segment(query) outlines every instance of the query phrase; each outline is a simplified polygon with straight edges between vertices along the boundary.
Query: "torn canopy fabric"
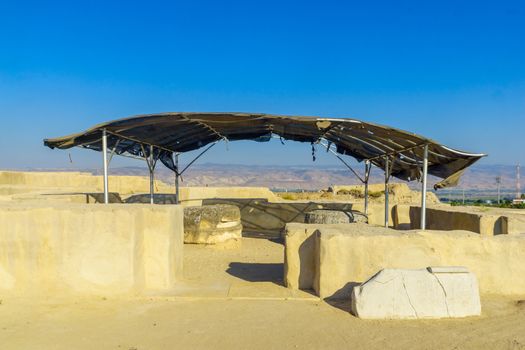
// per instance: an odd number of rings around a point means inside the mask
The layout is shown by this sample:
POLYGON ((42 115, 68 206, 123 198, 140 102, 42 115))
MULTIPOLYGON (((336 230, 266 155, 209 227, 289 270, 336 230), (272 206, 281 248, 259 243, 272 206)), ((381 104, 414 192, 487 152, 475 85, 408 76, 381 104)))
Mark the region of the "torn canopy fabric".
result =
POLYGON ((374 165, 384 170, 387 156, 392 167, 391 176, 408 181, 420 179, 424 148, 428 144, 428 173, 444 180, 435 185, 435 189, 456 185, 463 171, 485 155, 464 152, 452 149, 427 138, 406 131, 352 119, 341 119, 297 116, 287 116, 252 113, 189 113, 175 112, 157 114, 141 115, 99 124, 83 132, 67 136, 44 140, 44 145, 53 148, 66 149, 77 146, 102 152, 102 132, 106 129, 108 149, 116 154, 149 157, 150 147, 144 146, 154 146, 153 156, 173 171, 178 171, 172 159, 173 153, 182 153, 198 149, 221 140, 229 141, 248 140, 263 142, 269 141, 275 134, 282 139, 316 144, 323 140, 334 146, 337 153, 350 156, 359 161, 369 160, 374 165))

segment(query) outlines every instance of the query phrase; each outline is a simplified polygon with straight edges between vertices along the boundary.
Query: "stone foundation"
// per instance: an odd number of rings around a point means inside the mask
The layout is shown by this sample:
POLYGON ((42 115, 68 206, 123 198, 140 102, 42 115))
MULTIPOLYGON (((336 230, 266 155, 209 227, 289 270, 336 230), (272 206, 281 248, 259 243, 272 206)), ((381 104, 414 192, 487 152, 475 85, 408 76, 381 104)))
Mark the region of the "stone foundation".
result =
POLYGON ((521 278, 525 273, 525 235, 509 235, 485 236, 465 231, 399 231, 363 224, 356 223, 352 224, 322 225, 288 224, 285 233, 285 282, 289 288, 314 289, 321 298, 347 298, 355 285, 363 282, 379 270, 386 268, 419 269, 428 266, 465 266, 478 277, 481 293, 525 296, 525 279, 521 278))
POLYGON ((169 291, 182 276, 183 238, 183 215, 181 206, 122 205, 116 204, 105 205, 63 204, 56 203, 52 206, 40 204, 1 204, 0 209, 0 292, 5 293, 49 295, 72 294, 100 295, 115 294, 148 294, 169 291))
MULTIPOLYGON (((518 234, 525 233, 525 215, 511 214, 503 215, 499 213, 491 211, 485 212, 472 212, 472 208, 435 207, 437 208, 427 208, 426 215, 426 219, 427 223, 426 228, 430 230, 443 230, 447 231, 456 230, 465 230, 489 236, 504 234, 518 234)), ((421 210, 419 206, 401 205, 396 205, 392 210, 392 217, 394 221, 394 227, 398 229, 419 229, 421 220, 421 210)))

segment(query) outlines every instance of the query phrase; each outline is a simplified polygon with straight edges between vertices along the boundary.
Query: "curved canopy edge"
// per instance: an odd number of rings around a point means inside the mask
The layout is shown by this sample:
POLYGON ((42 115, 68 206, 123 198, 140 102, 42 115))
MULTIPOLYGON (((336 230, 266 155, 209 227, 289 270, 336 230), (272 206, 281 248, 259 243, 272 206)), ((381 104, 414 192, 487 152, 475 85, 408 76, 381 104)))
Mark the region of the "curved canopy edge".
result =
POLYGON ((334 146, 337 153, 354 157, 359 161, 367 160, 385 171, 387 156, 391 165, 391 175, 402 180, 410 181, 420 178, 424 146, 428 145, 428 173, 443 179, 434 188, 442 188, 456 185, 465 169, 486 155, 471 153, 452 149, 427 138, 406 131, 353 119, 345 119, 273 115, 257 113, 197 113, 174 112, 155 114, 141 115, 99 124, 83 132, 62 137, 44 140, 44 145, 51 148, 67 149, 75 146, 102 151, 102 131, 106 130, 108 137, 108 146, 115 154, 148 157, 150 148, 144 145, 153 145, 154 156, 170 169, 176 171, 172 158, 173 153, 182 153, 198 149, 221 140, 233 141, 240 140, 269 141, 273 134, 283 139, 315 144, 325 139, 329 147, 334 146))

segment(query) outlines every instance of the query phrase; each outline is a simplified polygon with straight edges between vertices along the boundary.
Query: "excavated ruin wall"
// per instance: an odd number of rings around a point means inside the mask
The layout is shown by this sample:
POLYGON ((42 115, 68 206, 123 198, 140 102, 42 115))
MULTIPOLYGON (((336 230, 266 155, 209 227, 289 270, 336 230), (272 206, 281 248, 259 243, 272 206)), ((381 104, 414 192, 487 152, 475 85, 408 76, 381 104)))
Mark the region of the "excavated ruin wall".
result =
POLYGON ((64 294, 84 294, 88 295, 107 294, 139 294, 170 290, 182 275, 183 241, 183 210, 181 206, 119 205, 56 204, 52 206, 39 204, 2 204, 0 208, 0 293, 51 295, 64 294))
MULTIPOLYGON (((82 193, 102 193, 103 189, 102 177, 80 172, 28 172, 0 171, 0 201, 43 201, 83 203, 95 202, 93 196, 87 196, 82 193)), ((263 187, 180 187, 180 203, 185 206, 202 205, 202 200, 210 198, 263 198, 269 200, 278 200, 277 196, 267 188, 263 187)), ((133 196, 132 203, 149 203, 149 196, 150 186, 148 177, 136 176, 122 176, 109 176, 109 191, 119 195, 123 199, 133 196)), ((173 204, 175 199, 174 195, 175 187, 156 179, 155 183, 156 203, 163 204, 173 204)))
MULTIPOLYGON (((103 184, 102 177, 82 172, 28 172, 0 171, 0 186, 4 187, 6 192, 11 187, 13 191, 23 191, 28 192, 55 189, 60 191, 67 190, 77 190, 97 192, 103 191, 103 184)), ((122 195, 144 192, 149 192, 149 178, 140 176, 109 176, 108 183, 111 192, 117 192, 122 195)), ((173 187, 160 181, 155 181, 155 185, 158 191, 162 192, 167 191, 173 191, 173 187)))
POLYGON ((280 238, 287 223, 295 222, 304 223, 306 214, 310 211, 323 209, 328 210, 336 210, 350 212, 352 209, 352 203, 330 202, 306 202, 292 201, 270 202, 265 199, 241 198, 216 198, 203 200, 203 205, 210 205, 225 204, 239 206, 244 233, 249 233, 272 238, 280 238))
MULTIPOLYGON (((442 230, 446 231, 455 230, 464 230, 478 233, 482 235, 516 234, 525 233, 525 218, 511 215, 505 215, 485 213, 476 213, 445 208, 427 208, 426 213, 426 228, 432 230, 442 230)), ((419 206, 402 205, 396 205, 392 210, 392 215, 394 222, 394 227, 400 229, 416 229, 420 228, 421 210, 419 206)))
POLYGON ((521 278, 525 273, 525 235, 507 235, 485 236, 465 231, 407 231, 403 232, 362 224, 321 225, 289 224, 286 229, 285 264, 285 280, 288 288, 314 289, 321 298, 333 297, 337 298, 348 297, 354 285, 362 282, 383 268, 421 269, 430 266, 464 266, 476 274, 479 280, 481 293, 505 295, 525 295, 525 279, 521 278))

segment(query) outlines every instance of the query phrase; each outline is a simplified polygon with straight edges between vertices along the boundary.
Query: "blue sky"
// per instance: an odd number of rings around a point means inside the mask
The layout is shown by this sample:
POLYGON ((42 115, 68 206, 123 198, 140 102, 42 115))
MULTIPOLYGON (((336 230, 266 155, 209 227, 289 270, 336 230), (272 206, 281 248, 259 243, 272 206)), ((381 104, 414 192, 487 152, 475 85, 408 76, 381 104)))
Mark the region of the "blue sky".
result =
MULTIPOLYGON (((413 131, 463 150, 490 153, 485 163, 502 164, 525 163, 525 3, 521 1, 316 1, 150 1, 144 2, 10 1, 0 0, 0 146, 4 151, 0 158, 0 168, 47 167, 94 167, 100 165, 100 154, 86 150, 54 151, 42 147, 42 139, 77 132, 100 122, 136 114, 169 111, 241 111, 357 118, 413 131)), ((237 142, 218 146, 202 161, 251 164, 310 164, 310 145, 287 144, 285 153, 281 143, 237 142)), ((319 159, 320 164, 336 164, 337 160, 324 156, 319 159)), ((118 160, 115 165, 135 165, 127 160, 118 160)))

